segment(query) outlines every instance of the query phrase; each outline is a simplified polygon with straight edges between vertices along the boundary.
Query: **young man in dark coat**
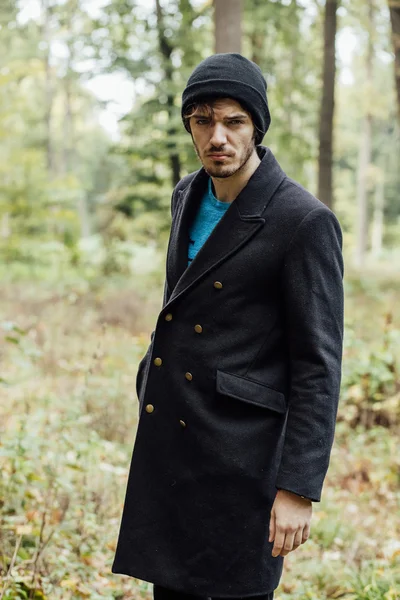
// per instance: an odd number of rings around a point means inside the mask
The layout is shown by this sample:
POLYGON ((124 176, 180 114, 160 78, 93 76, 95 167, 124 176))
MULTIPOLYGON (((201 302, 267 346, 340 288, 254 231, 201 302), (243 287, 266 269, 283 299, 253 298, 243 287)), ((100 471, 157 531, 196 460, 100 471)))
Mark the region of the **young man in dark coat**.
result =
POLYGON ((341 227, 332 211, 284 173, 270 150, 260 143, 270 124, 265 81, 258 66, 238 54, 217 54, 201 62, 191 75, 182 97, 182 116, 203 168, 181 179, 172 194, 172 222, 167 257, 163 305, 147 352, 138 368, 137 385, 140 413, 113 570, 154 584, 155 599, 196 598, 249 598, 255 596, 270 600, 281 578, 284 556, 309 539, 312 502, 319 502, 333 444, 341 376, 343 321, 343 271, 341 227))

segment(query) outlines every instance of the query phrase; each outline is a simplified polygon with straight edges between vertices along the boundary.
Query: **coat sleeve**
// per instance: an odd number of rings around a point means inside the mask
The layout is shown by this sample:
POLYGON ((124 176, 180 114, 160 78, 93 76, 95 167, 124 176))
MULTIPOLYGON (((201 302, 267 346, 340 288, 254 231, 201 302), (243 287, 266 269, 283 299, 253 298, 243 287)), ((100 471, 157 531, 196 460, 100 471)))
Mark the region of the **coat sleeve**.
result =
POLYGON ((322 486, 329 464, 335 429, 339 398, 343 341, 343 278, 342 233, 338 220, 332 211, 326 207, 318 207, 307 214, 298 227, 287 249, 283 267, 283 296, 290 379, 288 416, 281 460, 276 481, 276 488, 288 490, 317 502, 321 499, 322 486))

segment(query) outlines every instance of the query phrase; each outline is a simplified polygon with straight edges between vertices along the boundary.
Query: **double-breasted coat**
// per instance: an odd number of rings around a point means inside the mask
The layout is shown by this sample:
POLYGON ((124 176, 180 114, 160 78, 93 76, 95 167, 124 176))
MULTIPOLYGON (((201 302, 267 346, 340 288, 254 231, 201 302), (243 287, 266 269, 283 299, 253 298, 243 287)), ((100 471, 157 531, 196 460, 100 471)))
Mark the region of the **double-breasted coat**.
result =
POLYGON ((282 488, 319 502, 333 442, 341 376, 343 321, 343 271, 341 227, 332 211, 284 173, 268 147, 257 146, 261 162, 247 184, 228 209, 188 267, 189 227, 206 187, 208 177, 203 168, 183 178, 172 194, 172 222, 167 254, 164 299, 147 353, 138 367, 137 384, 140 413, 112 573, 125 574, 183 592, 212 597, 232 597, 256 595, 275 590, 281 578, 284 557, 272 557, 273 542, 268 542, 270 515, 277 489, 282 488))

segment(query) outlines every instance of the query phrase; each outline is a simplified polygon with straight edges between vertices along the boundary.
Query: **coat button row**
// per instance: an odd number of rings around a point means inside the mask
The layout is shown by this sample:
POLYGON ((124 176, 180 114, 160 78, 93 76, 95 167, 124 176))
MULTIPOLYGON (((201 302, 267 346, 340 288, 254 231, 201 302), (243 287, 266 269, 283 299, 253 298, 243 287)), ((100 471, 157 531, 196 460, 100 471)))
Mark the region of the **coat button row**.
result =
MULTIPOLYGON (((221 289, 223 288, 223 284, 219 281, 215 281, 213 284, 214 288, 217 289, 221 289)), ((165 320, 169 322, 170 321, 172 321, 173 317, 174 316, 170 313, 167 313, 164 317, 165 320)), ((198 333, 202 333, 202 329, 201 325, 196 325, 195 327, 195 331, 198 333)))
MULTIPOLYGON (((194 327, 195 332, 200 333, 202 333, 203 329, 201 325, 200 324, 196 324, 194 327)), ((171 313, 167 313, 164 318, 166 319, 164 320, 171 322, 173 317, 171 313)))
MULTIPOLYGON (((147 404, 145 408, 146 412, 149 413, 149 414, 154 412, 154 406, 151 404, 147 404)), ((180 419, 179 422, 182 427, 186 427, 186 423, 184 420, 180 419)))
MULTIPOLYGON (((161 366, 162 364, 162 359, 158 357, 154 359, 154 364, 157 366, 161 366)), ((186 379, 190 381, 194 378, 190 372, 186 372, 185 375, 186 379)))

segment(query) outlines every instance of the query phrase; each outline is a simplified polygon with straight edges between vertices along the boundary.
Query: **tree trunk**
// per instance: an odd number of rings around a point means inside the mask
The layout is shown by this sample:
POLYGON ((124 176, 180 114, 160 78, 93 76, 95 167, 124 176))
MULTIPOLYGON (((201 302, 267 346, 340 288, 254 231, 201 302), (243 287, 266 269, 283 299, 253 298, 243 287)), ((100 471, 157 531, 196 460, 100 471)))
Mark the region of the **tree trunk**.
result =
MULTIPOLYGON (((165 81, 169 82, 168 89, 174 89, 173 75, 174 69, 171 57, 173 49, 168 39, 165 35, 165 29, 162 8, 159 0, 156 0, 156 10, 159 47, 162 56, 165 81)), ((176 150, 176 145, 172 140, 167 146, 171 170, 171 180, 174 187, 181 180, 181 165, 179 153, 176 150)), ((173 120, 175 112, 174 101, 174 95, 172 92, 167 94, 167 107, 169 124, 173 120)), ((177 130, 175 126, 169 125, 168 130, 168 138, 172 138, 177 134, 177 130)))
POLYGON ((71 80, 69 71, 70 69, 70 63, 68 59, 67 72, 64 79, 64 91, 65 95, 64 114, 63 127, 64 135, 63 144, 62 167, 63 172, 66 173, 70 172, 72 168, 72 146, 73 126, 71 100, 71 80))
POLYGON ((52 137, 52 119, 53 93, 52 78, 50 60, 50 45, 51 41, 50 28, 50 12, 48 0, 42 0, 41 8, 43 13, 42 34, 42 39, 46 44, 46 48, 44 60, 45 72, 45 115, 46 141, 46 158, 47 168, 49 176, 54 175, 55 163, 53 154, 52 137))
POLYGON ((400 124, 400 0, 388 0, 392 30, 392 35, 395 58, 394 64, 395 76, 395 80, 397 95, 397 111, 399 122, 400 124))
POLYGON ((320 112, 319 141, 318 182, 318 196, 328 207, 333 208, 333 192, 332 173, 333 151, 333 126, 335 82, 336 68, 335 45, 337 25, 337 14, 338 0, 326 0, 324 26, 324 46, 323 69, 323 89, 320 112))
POLYGON ((371 247, 372 253, 375 258, 379 258, 382 251, 383 241, 384 213, 384 171, 382 168, 380 176, 376 184, 375 197, 375 201, 373 219, 371 241, 371 247))
POLYGON ((73 162, 74 122, 72 109, 73 89, 73 75, 74 77, 73 67, 76 57, 74 42, 76 38, 74 28, 79 6, 79 1, 73 1, 66 4, 65 22, 66 36, 65 43, 67 48, 68 54, 64 79, 63 78, 64 98, 63 131, 64 133, 62 159, 63 165, 63 172, 67 173, 73 170, 74 166, 73 162))
POLYGON ((260 18, 259 15, 264 13, 262 12, 265 5, 265 0, 252 0, 247 3, 247 9, 251 15, 251 20, 248 19, 251 29, 249 31, 248 36, 250 43, 250 57, 252 61, 261 66, 264 60, 266 36, 266 18, 260 18))
MULTIPOLYGON (((371 162, 372 126, 372 113, 368 103, 362 126, 362 134, 360 139, 358 171, 357 178, 357 236, 355 260, 356 267, 361 268, 363 267, 368 244, 368 176, 369 166, 371 162)), ((373 84, 373 60, 374 46, 373 42, 374 22, 374 13, 373 0, 369 0, 368 11, 368 42, 366 60, 366 89, 371 91, 373 84)))
POLYGON ((360 139, 359 155, 357 179, 357 239, 355 263, 358 268, 363 268, 368 242, 368 196, 367 179, 368 169, 371 158, 371 142, 372 118, 370 114, 366 114, 363 119, 362 132, 360 139))
POLYGON ((214 15, 215 37, 215 53, 236 52, 241 53, 241 42, 242 0, 214 0, 214 15))

